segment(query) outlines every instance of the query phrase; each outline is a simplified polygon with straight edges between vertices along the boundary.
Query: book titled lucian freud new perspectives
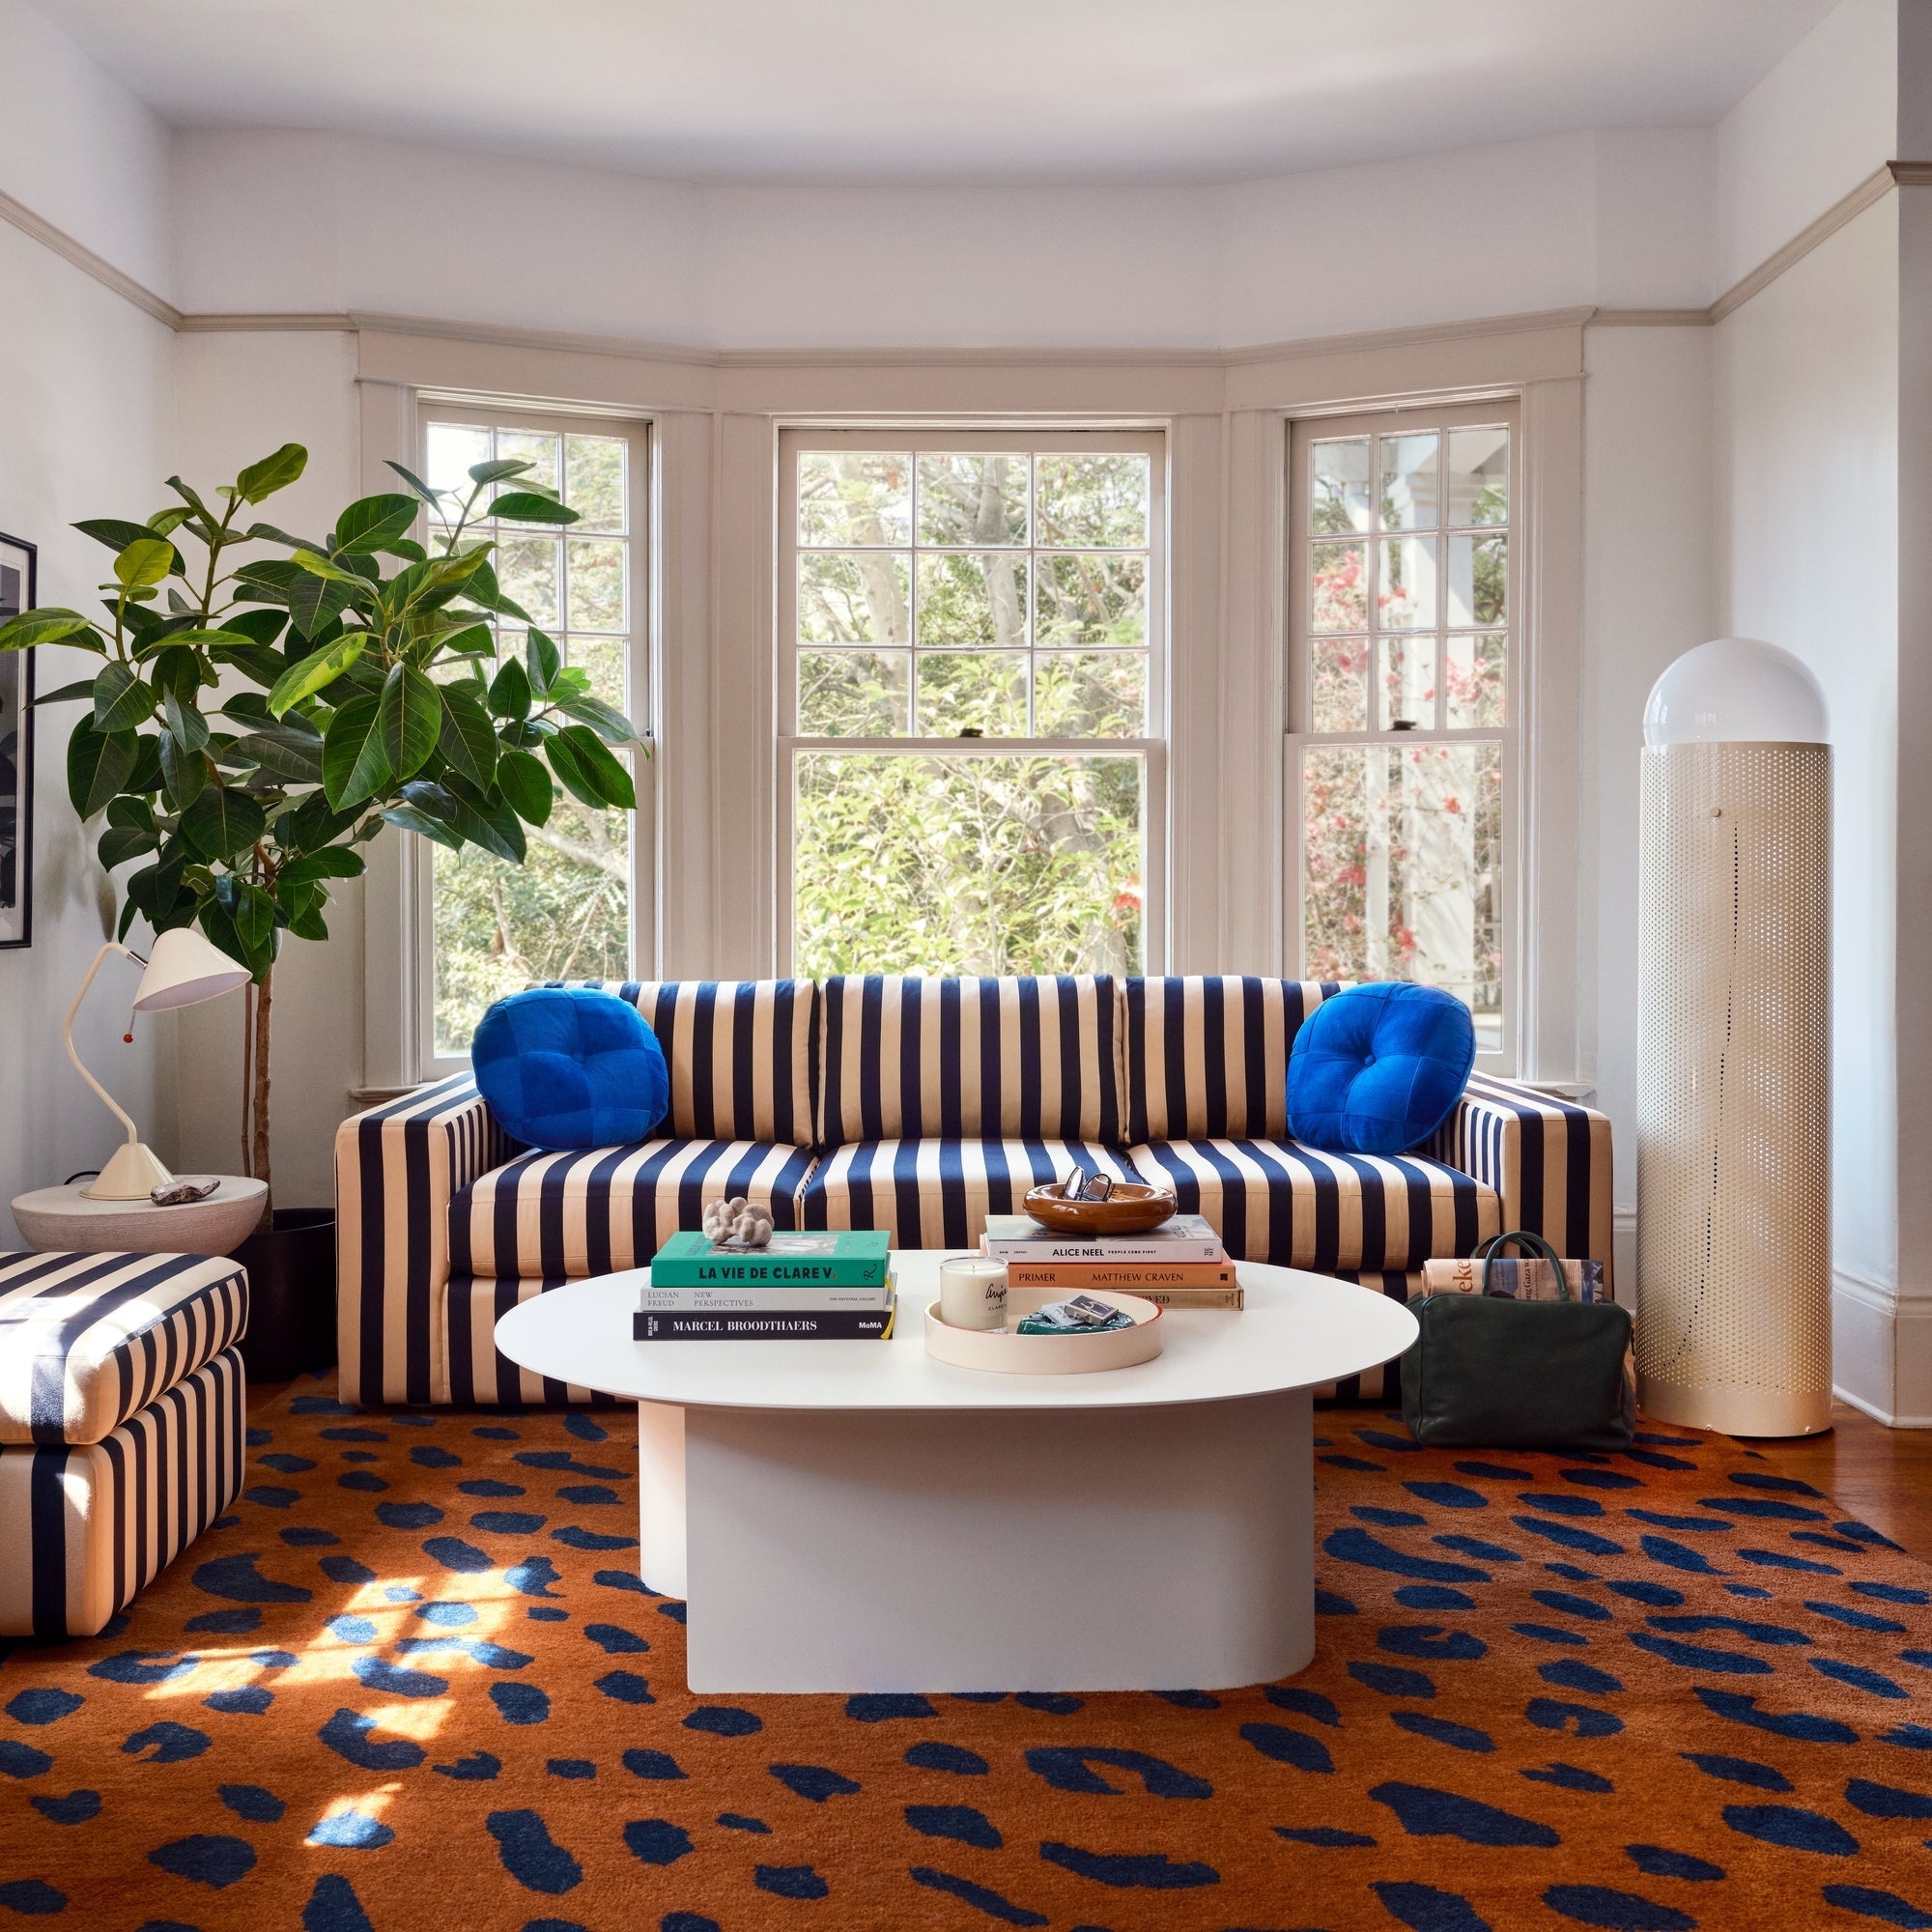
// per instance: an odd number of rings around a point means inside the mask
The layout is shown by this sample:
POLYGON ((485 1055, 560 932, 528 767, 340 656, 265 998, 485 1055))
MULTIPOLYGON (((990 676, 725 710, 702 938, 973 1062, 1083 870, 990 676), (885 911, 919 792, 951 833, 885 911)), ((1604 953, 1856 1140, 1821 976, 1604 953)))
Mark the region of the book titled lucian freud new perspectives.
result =
POLYGON ((775 1232, 764 1248, 741 1250, 714 1245, 704 1234, 689 1230, 676 1233, 660 1248, 649 1265, 653 1287, 859 1286, 885 1282, 892 1239, 888 1231, 775 1232))

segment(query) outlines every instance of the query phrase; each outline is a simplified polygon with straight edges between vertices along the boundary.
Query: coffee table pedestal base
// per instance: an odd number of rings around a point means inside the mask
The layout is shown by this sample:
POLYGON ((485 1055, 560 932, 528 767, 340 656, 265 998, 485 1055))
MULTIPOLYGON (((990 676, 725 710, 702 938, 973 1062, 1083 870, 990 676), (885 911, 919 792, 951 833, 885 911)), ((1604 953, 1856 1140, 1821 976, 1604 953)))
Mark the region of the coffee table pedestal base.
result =
POLYGON ((687 1598, 688 1687, 695 1692, 1088 1691, 1227 1688, 1275 1680, 1304 1668, 1314 1654, 1311 1399, 1305 1390, 1140 1408, 789 1411, 640 1403, 641 1577, 652 1589, 687 1598))

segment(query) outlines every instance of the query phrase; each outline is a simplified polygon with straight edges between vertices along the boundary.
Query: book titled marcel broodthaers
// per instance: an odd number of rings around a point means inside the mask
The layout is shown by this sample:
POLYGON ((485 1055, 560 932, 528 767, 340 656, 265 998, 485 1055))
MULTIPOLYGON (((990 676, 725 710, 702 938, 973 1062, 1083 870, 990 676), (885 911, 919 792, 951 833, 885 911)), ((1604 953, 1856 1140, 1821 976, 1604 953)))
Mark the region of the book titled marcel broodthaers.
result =
POLYGON ((774 1232, 765 1248, 741 1250, 717 1246, 699 1231, 683 1231, 672 1236, 658 1251, 650 1264, 652 1287, 772 1288, 858 1286, 883 1283, 887 1277, 891 1236, 887 1231, 774 1232))
POLYGON ((760 1341, 818 1339, 891 1339, 895 1312, 891 1305, 875 1310, 816 1310, 770 1309, 712 1312, 641 1310, 634 1316, 634 1338, 640 1341, 760 1341))
POLYGON ((1011 1263, 1093 1262, 1101 1260, 1116 1264, 1146 1262, 1220 1263, 1227 1259, 1222 1241, 1205 1218, 1197 1214, 1177 1214, 1151 1231, 1126 1236, 1084 1236, 1060 1235, 1026 1215, 988 1215, 982 1248, 988 1259, 1011 1263))

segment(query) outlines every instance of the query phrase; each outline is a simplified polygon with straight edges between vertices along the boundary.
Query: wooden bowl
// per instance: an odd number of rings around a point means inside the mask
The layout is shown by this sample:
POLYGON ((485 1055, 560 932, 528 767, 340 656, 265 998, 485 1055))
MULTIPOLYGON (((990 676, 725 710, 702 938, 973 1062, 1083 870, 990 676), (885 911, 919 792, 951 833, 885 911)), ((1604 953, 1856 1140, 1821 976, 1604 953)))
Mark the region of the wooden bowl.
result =
POLYGON ((1176 1212, 1177 1202, 1173 1192, 1137 1182, 1118 1181, 1107 1201, 1065 1200, 1062 1183, 1057 1181, 1035 1187, 1025 1195, 1023 1206, 1028 1214, 1055 1232, 1085 1236, 1127 1235, 1146 1232, 1162 1224, 1176 1212))

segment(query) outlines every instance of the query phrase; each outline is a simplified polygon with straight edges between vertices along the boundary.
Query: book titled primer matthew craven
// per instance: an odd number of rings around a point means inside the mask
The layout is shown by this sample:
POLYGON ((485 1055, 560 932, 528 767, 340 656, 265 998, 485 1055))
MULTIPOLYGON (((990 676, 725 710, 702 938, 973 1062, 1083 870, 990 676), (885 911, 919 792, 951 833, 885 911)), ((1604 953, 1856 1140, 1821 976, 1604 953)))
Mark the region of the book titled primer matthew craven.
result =
POLYGON ((859 1286, 885 1282, 892 1239, 888 1231, 865 1231, 774 1232, 766 1248, 741 1250, 717 1246, 699 1231, 684 1231, 672 1236, 656 1254, 649 1266, 654 1287, 748 1287, 859 1286))

